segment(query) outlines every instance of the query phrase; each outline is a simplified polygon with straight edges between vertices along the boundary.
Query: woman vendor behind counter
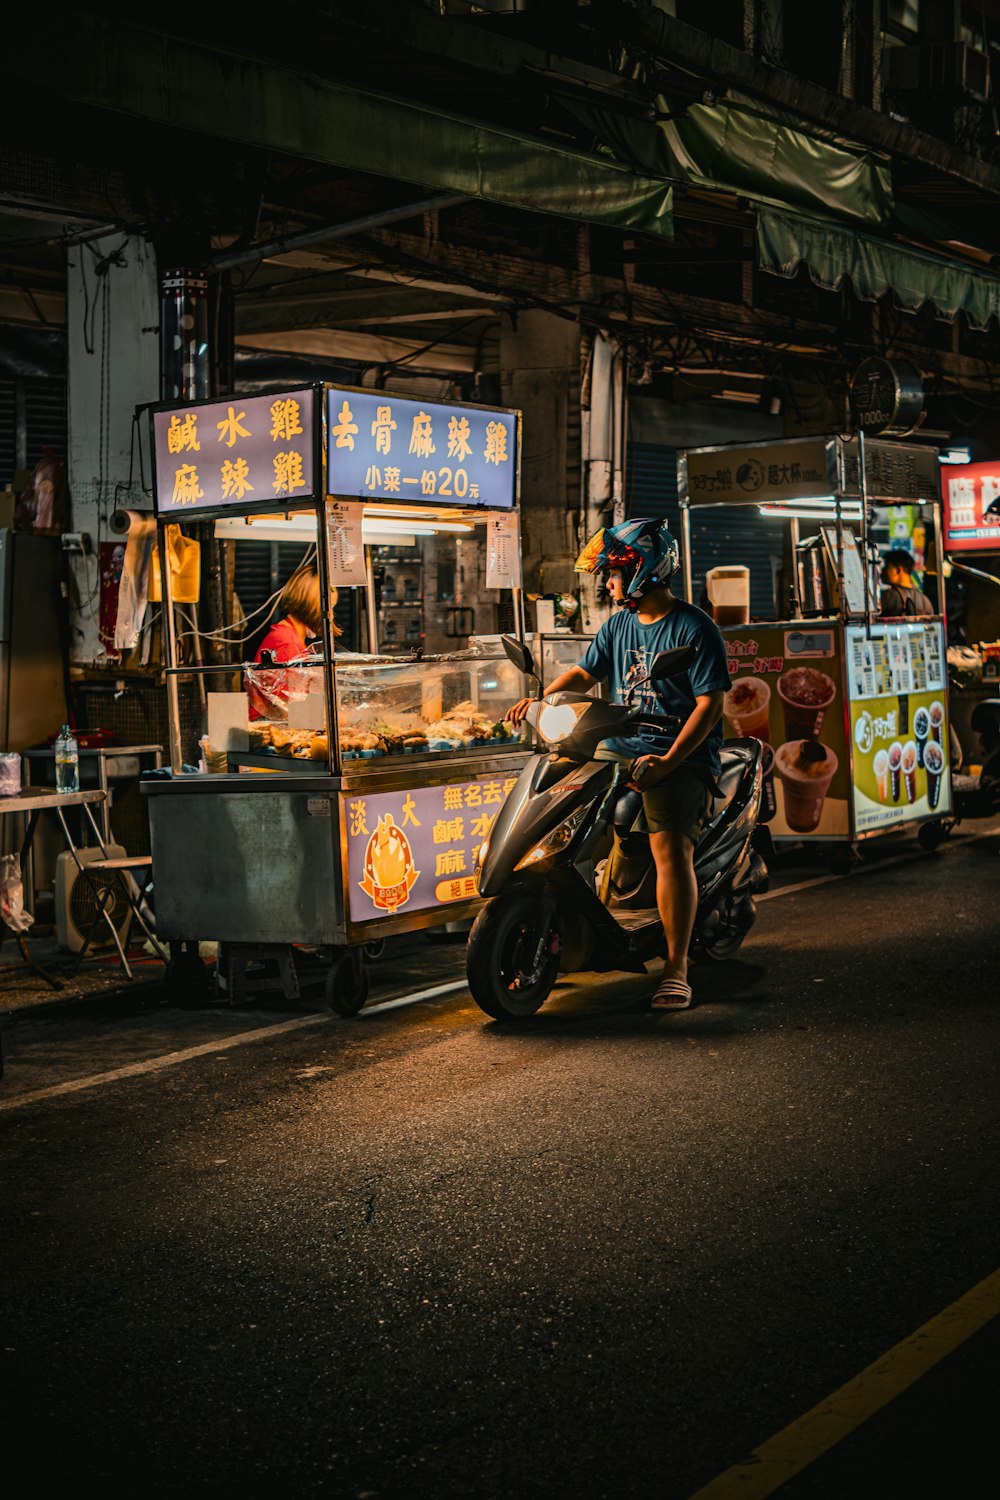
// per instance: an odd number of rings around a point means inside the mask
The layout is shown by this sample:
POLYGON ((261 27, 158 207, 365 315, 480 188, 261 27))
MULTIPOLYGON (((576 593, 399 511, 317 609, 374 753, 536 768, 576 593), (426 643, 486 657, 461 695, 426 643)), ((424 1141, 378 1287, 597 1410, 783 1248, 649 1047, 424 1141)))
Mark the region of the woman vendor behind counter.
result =
MULTIPOLYGON (((314 568, 299 568, 282 588, 275 611, 276 618, 261 641, 255 657, 255 665, 261 663, 266 652, 276 664, 307 656, 312 644, 321 634, 322 621, 319 576, 314 568)), ((294 669, 286 672, 268 671, 266 666, 260 674, 248 674, 247 687, 250 720, 286 718, 288 698, 299 675, 294 669)), ((331 587, 331 606, 337 603, 337 590, 331 587)), ((303 691, 308 691, 304 674, 300 684, 303 691)), ((333 625, 334 635, 340 635, 339 628, 333 625)))

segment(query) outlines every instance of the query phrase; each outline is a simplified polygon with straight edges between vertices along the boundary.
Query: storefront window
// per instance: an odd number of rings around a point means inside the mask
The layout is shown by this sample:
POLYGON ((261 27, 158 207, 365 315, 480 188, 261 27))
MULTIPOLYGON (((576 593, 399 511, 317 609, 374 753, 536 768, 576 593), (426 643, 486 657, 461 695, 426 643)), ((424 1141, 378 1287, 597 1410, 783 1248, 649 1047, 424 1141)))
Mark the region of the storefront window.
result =
POLYGON ((920 17, 920 0, 888 0, 886 20, 890 28, 915 34, 919 31, 920 17))

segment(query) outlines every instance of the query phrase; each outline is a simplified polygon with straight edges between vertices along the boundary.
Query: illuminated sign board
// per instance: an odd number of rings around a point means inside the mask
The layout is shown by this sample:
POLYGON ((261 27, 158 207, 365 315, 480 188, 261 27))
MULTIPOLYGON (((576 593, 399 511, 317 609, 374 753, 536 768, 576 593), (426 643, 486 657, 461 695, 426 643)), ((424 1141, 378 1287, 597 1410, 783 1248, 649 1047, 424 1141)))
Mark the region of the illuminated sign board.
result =
POLYGON ((326 387, 327 492, 331 495, 395 503, 442 504, 510 511, 517 503, 519 412, 474 406, 434 403, 402 398, 389 392, 326 387))
POLYGON ((471 900, 479 896, 475 871, 479 845, 488 837, 497 815, 517 779, 517 773, 499 772, 495 775, 483 775, 469 781, 376 794, 362 792, 342 798, 348 858, 348 896, 351 919, 355 922, 471 900))
POLYGON ((214 401, 159 409, 152 413, 156 513, 161 517, 182 518, 207 512, 275 512, 316 497, 314 434, 315 389, 304 388, 259 396, 230 396, 214 401))
POLYGON ((988 506, 1000 497, 1000 460, 963 465, 946 465, 942 470, 944 542, 946 551, 1000 551, 1000 516, 987 517, 985 513, 988 506))

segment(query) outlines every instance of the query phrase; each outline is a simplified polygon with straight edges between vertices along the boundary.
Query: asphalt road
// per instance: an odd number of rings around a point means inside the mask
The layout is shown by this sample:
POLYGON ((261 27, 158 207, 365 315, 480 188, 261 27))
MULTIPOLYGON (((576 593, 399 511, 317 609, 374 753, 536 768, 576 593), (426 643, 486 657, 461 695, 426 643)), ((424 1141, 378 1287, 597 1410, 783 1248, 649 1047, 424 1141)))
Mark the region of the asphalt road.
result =
MULTIPOLYGON (((8 1074, 0 1090, 3 1159, 4 1458, 13 1496, 73 1482, 112 1496, 623 1497, 683 1500, 810 1411, 998 1269, 997 973, 1000 835, 995 831, 931 857, 909 858, 769 900, 738 961, 696 974, 697 1009, 661 1018, 644 1010, 652 979, 574 977, 527 1028, 488 1023, 463 992, 341 1021, 310 1004, 184 1012, 143 1004, 32 1016, 5 1029, 8 1074), (56 1095, 45 1091, 128 1066, 145 1070, 56 1095), (164 1065, 164 1054, 208 1049, 164 1065)), ((986 1495, 980 1467, 992 1458, 998 1325, 985 1326, 786 1484, 783 1496, 986 1495)), ((410 946, 388 953, 374 999, 448 981, 461 971, 462 949, 410 946)))

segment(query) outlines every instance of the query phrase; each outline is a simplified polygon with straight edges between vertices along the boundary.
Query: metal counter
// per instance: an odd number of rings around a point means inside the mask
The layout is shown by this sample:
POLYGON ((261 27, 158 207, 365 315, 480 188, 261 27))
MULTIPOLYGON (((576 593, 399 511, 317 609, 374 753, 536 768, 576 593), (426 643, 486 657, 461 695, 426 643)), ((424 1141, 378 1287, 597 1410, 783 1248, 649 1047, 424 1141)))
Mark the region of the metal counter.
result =
POLYGON ((426 793, 428 789, 470 786, 478 777, 511 779, 519 774, 529 752, 520 750, 452 756, 436 763, 434 756, 390 757, 348 763, 343 775, 254 771, 145 780, 141 788, 148 801, 154 867, 157 934, 170 942, 216 942, 347 947, 382 936, 471 918, 484 903, 476 896, 405 910, 405 900, 395 909, 359 920, 349 896, 348 847, 352 821, 367 797, 426 793))

